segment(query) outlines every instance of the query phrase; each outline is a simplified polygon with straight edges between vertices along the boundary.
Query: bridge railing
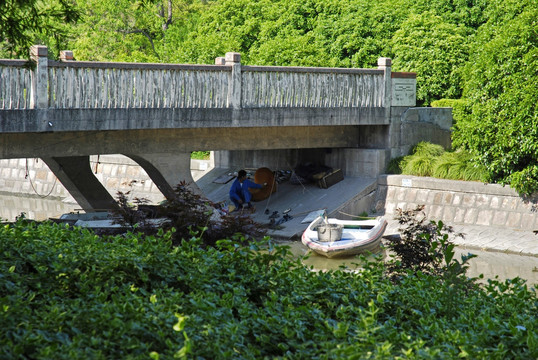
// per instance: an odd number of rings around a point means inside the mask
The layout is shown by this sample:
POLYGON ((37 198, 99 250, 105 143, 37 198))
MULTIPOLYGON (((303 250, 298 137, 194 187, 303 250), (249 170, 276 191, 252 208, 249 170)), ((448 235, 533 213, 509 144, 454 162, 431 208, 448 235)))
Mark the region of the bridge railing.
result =
POLYGON ((327 68, 271 67, 243 66, 242 71, 242 84, 241 107, 249 108, 262 107, 384 107, 384 75, 383 70, 327 68))
POLYGON ((390 101, 390 58, 387 66, 376 69, 314 68, 295 67, 241 66, 239 53, 228 53, 226 58, 217 58, 216 65, 189 65, 126 63, 108 63, 73 61, 71 52, 62 52, 61 61, 47 60, 47 47, 35 46, 32 50, 34 64, 16 60, 0 60, 0 109, 20 109, 43 108, 63 109, 116 108, 236 108, 301 107, 386 107, 390 101))
POLYGON ((205 65, 177 65, 73 62, 50 62, 48 71, 49 85, 49 107, 54 108, 221 108, 226 107, 226 91, 230 69, 225 66, 205 65))
POLYGON ((30 102, 32 83, 31 74, 32 72, 26 61, 22 60, 0 60, 0 109, 28 109, 32 106, 30 102))

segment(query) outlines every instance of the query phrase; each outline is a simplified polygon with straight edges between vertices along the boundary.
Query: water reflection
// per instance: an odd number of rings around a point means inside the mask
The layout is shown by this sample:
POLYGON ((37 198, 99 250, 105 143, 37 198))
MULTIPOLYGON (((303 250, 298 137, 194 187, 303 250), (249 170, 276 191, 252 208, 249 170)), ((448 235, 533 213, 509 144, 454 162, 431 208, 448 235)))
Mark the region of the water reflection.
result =
MULTIPOLYGON (((538 257, 523 256, 498 252, 493 252, 469 249, 456 248, 455 260, 461 261, 461 255, 467 255, 469 252, 478 256, 470 260, 467 274, 471 277, 477 277, 483 273, 485 282, 488 279, 493 279, 497 276, 500 280, 511 279, 517 277, 527 280, 528 284, 538 284, 538 257)), ((359 259, 355 258, 331 259, 312 253, 300 242, 289 242, 284 244, 290 246, 292 253, 298 256, 307 254, 311 255, 303 262, 308 266, 310 266, 317 270, 321 270, 325 269, 334 270, 339 269, 342 265, 352 270, 360 268, 359 259)), ((384 251, 379 255, 386 259, 387 255, 384 251)))
POLYGON ((49 198, 40 198, 22 197, 2 194, 0 197, 0 217, 2 220, 13 221, 24 212, 26 218, 33 219, 38 221, 47 219, 51 217, 58 217, 64 213, 68 213, 80 208, 79 204, 67 203, 57 200, 53 200, 49 198))
MULTIPOLYGON (((520 277, 527 280, 529 284, 538 284, 538 257, 522 256, 496 252, 489 252, 456 248, 456 258, 460 259, 462 254, 473 253, 479 256, 470 261, 469 276, 475 277, 482 273, 486 278, 493 278, 497 276, 502 280, 511 278, 520 277)), ((77 204, 67 203, 57 200, 22 197, 0 194, 0 219, 12 221, 23 212, 28 219, 43 220, 53 217, 58 217, 62 214, 71 212, 81 208, 77 204)), ((318 270, 327 269, 335 270, 342 266, 352 269, 360 267, 358 258, 331 259, 312 253, 305 261, 306 265, 318 270)), ((286 243, 295 255, 304 255, 309 251, 300 241, 286 243)), ((383 252, 382 256, 387 256, 383 252)))

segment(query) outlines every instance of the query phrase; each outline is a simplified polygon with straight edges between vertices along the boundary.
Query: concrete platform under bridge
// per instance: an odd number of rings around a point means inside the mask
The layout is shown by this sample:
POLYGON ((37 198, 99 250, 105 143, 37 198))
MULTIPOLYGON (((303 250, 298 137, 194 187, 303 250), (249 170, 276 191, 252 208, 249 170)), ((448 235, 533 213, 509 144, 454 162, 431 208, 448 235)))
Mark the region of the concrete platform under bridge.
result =
MULTIPOLYGON (((363 177, 347 177, 327 189, 322 189, 313 183, 293 185, 290 181, 284 181, 278 185, 277 191, 267 199, 259 202, 252 202, 256 209, 252 216, 253 220, 261 224, 270 224, 270 215, 277 210, 279 216, 276 220, 282 219, 284 211, 289 210, 289 215, 293 218, 282 223, 277 228, 270 228, 267 234, 276 240, 299 240, 309 223, 302 223, 303 219, 311 212, 324 209, 330 217, 336 217, 344 219, 350 218, 347 214, 357 215, 368 210, 377 187, 377 182, 375 178, 363 177)), ((218 178, 229 174, 240 169, 214 168, 198 179, 197 184, 208 199, 214 202, 220 202, 225 201, 230 204, 228 193, 234 179, 225 184, 213 182, 218 178)))

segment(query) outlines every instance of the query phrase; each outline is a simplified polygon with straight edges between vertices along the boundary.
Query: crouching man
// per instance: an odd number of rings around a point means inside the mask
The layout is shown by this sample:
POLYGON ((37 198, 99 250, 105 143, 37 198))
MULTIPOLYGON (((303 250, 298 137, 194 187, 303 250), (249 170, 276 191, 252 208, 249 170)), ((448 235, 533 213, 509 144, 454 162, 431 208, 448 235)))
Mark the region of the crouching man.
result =
POLYGON ((240 209, 247 208, 254 212, 254 208, 251 203, 252 194, 250 193, 249 188, 259 189, 263 188, 263 185, 257 184, 251 180, 247 179, 247 174, 245 170, 240 170, 236 179, 233 183, 230 189, 229 194, 231 200, 235 206, 235 211, 242 210, 240 209))

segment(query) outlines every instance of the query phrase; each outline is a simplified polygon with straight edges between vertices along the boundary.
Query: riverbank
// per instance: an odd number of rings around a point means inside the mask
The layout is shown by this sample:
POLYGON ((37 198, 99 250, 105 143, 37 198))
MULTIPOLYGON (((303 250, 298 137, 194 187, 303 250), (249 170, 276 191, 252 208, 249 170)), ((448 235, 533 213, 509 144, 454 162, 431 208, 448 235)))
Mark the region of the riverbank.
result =
MULTIPOLYGON (((349 177, 327 189, 320 189, 314 184, 299 185, 279 184, 279 190, 268 199, 256 204, 258 210, 254 215, 255 222, 266 223, 270 221, 267 211, 271 214, 276 210, 281 217, 288 208, 293 219, 282 224, 281 228, 273 229, 270 235, 283 240, 297 240, 308 224, 303 221, 310 211, 325 209, 333 216, 345 218, 345 214, 358 214, 365 211, 371 214, 385 216, 389 223, 386 234, 397 234, 398 225, 394 220, 396 208, 408 209, 419 204, 424 204, 427 217, 432 220, 440 220, 466 235, 463 239, 457 238, 453 240, 459 247, 531 256, 538 256, 538 236, 532 231, 538 228, 536 202, 531 199, 522 199, 510 188, 497 185, 486 185, 481 183, 422 178, 398 175, 384 175, 377 179, 365 177, 349 177)), ((70 205, 70 209, 77 210, 78 206, 41 160, 34 159, 0 160, 2 178, 0 182, 0 192, 8 192, 52 201, 45 209, 53 209, 49 216, 59 216, 61 212, 54 200, 70 205)), ((102 181, 113 196, 119 191, 131 191, 130 197, 147 198, 155 204, 164 198, 143 170, 130 159, 119 156, 102 156, 93 158, 91 164, 98 178, 102 181), (136 183, 129 185, 134 178, 136 183)), ((215 179, 236 169, 214 168, 212 161, 192 160, 191 167, 193 178, 209 199, 216 202, 228 201, 228 190, 231 183, 218 183, 215 179)), ((30 202, 25 200, 28 218, 43 217, 43 211, 34 211, 30 202)), ((15 208, 11 202, 0 204, 6 210, 15 208)))
POLYGON ((376 196, 376 207, 382 209, 387 216, 389 223, 386 234, 397 233, 398 224, 392 219, 396 208, 410 209, 419 205, 425 205, 424 211, 429 219, 443 222, 453 227, 455 231, 465 234, 464 238, 454 238, 454 243, 463 248, 485 250, 531 256, 538 256, 538 236, 534 232, 538 227, 538 218, 536 198, 521 198, 513 189, 494 184, 448 180, 399 175, 383 175, 378 180, 378 192, 376 196))

